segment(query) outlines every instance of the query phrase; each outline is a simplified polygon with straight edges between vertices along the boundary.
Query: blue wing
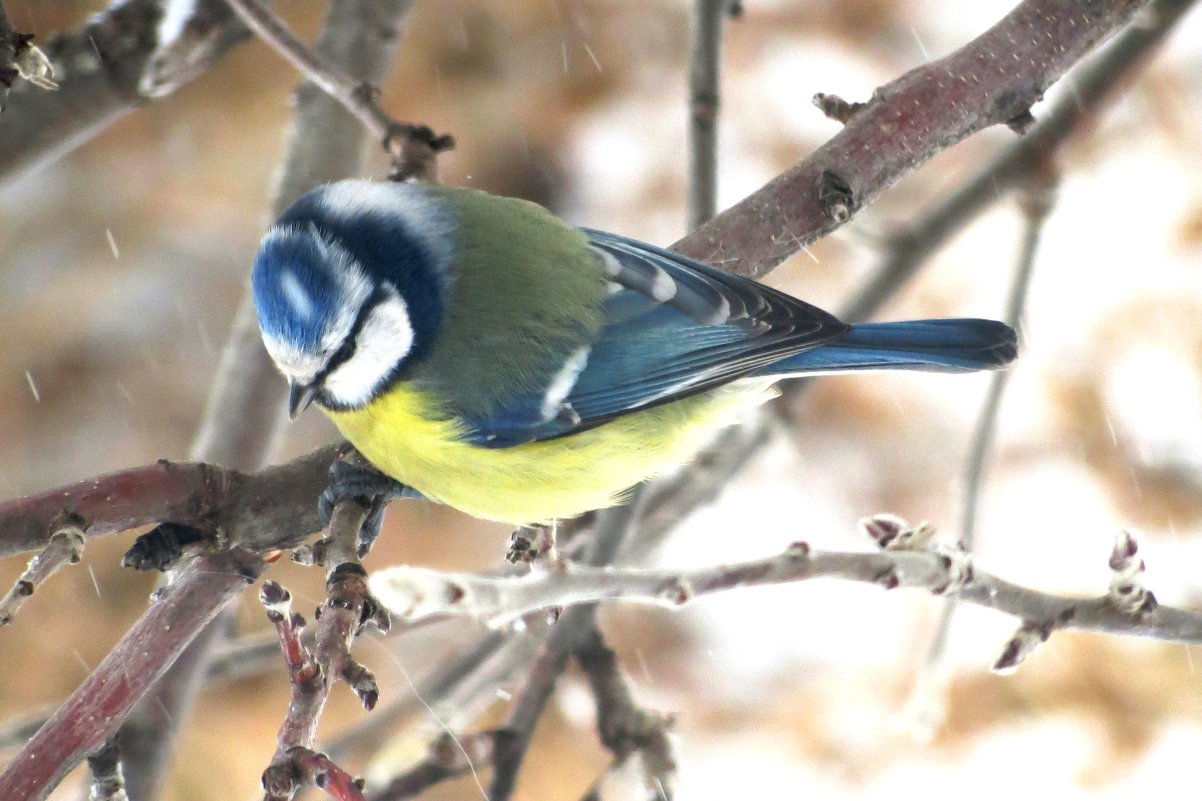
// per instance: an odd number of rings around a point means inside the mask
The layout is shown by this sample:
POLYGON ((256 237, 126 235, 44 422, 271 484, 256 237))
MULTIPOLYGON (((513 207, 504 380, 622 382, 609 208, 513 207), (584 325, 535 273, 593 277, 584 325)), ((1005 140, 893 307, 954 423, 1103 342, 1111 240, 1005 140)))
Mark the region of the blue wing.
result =
POLYGON ((830 314, 776 290, 654 246, 599 231, 583 229, 606 267, 612 289, 603 305, 605 323, 597 339, 570 354, 563 370, 543 387, 508 402, 486 418, 464 419, 471 442, 489 447, 504 447, 557 437, 595 426, 629 412, 649 408, 711 389, 842 336, 849 328, 830 314))

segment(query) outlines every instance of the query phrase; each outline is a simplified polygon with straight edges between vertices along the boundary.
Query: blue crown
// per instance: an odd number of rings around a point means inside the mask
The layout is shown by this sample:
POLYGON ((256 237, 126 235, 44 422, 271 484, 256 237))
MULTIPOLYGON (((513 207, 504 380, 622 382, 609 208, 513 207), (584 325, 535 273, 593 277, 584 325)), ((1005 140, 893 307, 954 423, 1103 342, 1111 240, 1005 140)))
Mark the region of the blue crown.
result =
POLYGON ((346 299, 347 279, 334 272, 340 268, 337 261, 331 258, 331 248, 312 227, 277 227, 268 234, 256 259, 252 275, 252 288, 261 327, 264 334, 308 352, 318 352, 323 336, 332 322, 332 315, 346 299))

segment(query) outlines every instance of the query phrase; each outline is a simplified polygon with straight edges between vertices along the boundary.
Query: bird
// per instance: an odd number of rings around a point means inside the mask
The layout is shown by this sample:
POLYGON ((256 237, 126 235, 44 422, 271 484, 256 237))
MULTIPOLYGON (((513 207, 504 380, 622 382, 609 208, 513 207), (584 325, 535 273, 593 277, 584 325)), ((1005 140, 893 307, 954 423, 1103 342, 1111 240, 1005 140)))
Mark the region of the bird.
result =
POLYGON ((519 525, 551 524, 615 504, 638 483, 685 463, 723 428, 773 396, 779 380, 813 374, 882 369, 964 372, 1002 368, 1017 356, 1016 332, 1002 322, 982 319, 938 319, 848 325, 829 313, 769 286, 644 242, 567 223, 534 203, 467 188, 427 183, 348 179, 320 186, 293 203, 263 236, 250 281, 265 349, 289 383, 289 413, 293 418, 314 402, 372 466, 414 496, 445 504, 479 518, 519 525))

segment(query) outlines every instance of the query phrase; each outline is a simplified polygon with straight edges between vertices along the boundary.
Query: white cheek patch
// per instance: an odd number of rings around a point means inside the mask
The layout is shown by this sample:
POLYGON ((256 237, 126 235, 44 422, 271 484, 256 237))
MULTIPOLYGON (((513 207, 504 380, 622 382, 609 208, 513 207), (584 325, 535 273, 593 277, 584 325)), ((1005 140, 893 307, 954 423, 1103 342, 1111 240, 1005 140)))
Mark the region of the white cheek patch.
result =
POLYGON ((325 392, 337 403, 353 407, 361 406, 370 400, 397 366, 409 353, 413 345, 414 333, 405 301, 393 292, 372 309, 356 339, 354 355, 327 375, 324 381, 325 392))

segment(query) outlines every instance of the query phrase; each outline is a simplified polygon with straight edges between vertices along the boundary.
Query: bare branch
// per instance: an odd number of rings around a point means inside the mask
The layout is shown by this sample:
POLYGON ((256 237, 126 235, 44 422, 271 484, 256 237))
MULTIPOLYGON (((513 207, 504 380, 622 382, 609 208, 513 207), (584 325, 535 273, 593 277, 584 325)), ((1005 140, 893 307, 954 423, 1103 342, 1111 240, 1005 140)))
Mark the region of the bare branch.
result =
POLYGON ((807 158, 672 247, 678 251, 742 275, 759 276, 808 243, 842 225, 900 177, 924 163, 928 158, 986 127, 1008 122, 1028 111, 1052 83, 1089 50, 1130 19, 1147 0, 1026 0, 989 30, 953 54, 915 69, 877 90, 870 101, 851 118, 841 131, 807 158))
POLYGON ((622 766, 631 755, 641 755, 645 785, 655 798, 667 801, 674 797, 677 762, 670 736, 674 722, 671 716, 645 710, 636 703, 627 678, 621 669, 614 651, 606 644, 600 631, 595 627, 581 638, 572 654, 588 678, 596 703, 597 724, 603 745, 614 755, 612 769, 622 766))
POLYGON ((100 664, 14 758, 0 775, 0 798, 44 799, 66 774, 111 737, 144 693, 219 610, 258 576, 262 561, 243 550, 238 549, 194 558, 173 586, 160 593, 145 614, 133 625, 100 664))
POLYGON ((419 585, 443 600, 437 604, 432 597, 420 609, 423 614, 462 614, 488 621, 541 609, 619 599, 668 607, 682 606, 703 595, 744 587, 831 578, 876 584, 889 589, 897 587, 919 588, 1000 611, 1037 624, 1190 643, 1202 643, 1202 612, 1159 606, 1137 615, 1117 604, 1109 595, 1091 599, 1065 597, 1021 587, 952 558, 948 553, 919 541, 874 552, 820 552, 799 541, 778 557, 683 572, 618 568, 600 568, 568 563, 563 571, 542 573, 515 579, 490 579, 468 574, 449 574, 409 567, 381 569, 372 577, 372 590, 402 620, 420 608, 410 603, 419 585))
MULTIPOLYGON (((569 609, 560 616, 547 641, 542 653, 529 670, 526 684, 511 708, 504 727, 514 735, 504 752, 495 755, 493 776, 488 795, 491 801, 507 801, 515 789, 517 777, 535 728, 558 679, 566 667, 570 655, 581 638, 595 627, 596 604, 583 604, 569 609)), ((634 534, 635 523, 644 498, 645 487, 639 486, 625 504, 597 514, 583 559, 584 564, 597 568, 613 561, 626 541, 634 534)))
POLYGON ((43 547, 63 513, 78 516, 88 538, 116 533, 162 521, 173 521, 221 532, 225 541, 257 552, 292 547, 322 528, 314 500, 328 483, 327 472, 338 446, 327 446, 284 464, 249 473, 204 464, 161 461, 148 465, 108 474, 36 495, 0 503, 0 556, 43 547))
POLYGON ((382 620, 367 592, 367 576, 359 561, 357 545, 368 510, 356 500, 344 500, 335 505, 324 550, 328 561, 327 597, 318 611, 315 645, 311 654, 300 639, 304 619, 290 610, 288 593, 272 581, 265 584, 260 596, 277 630, 292 684, 292 699, 278 735, 276 754, 262 776, 267 801, 286 801, 307 784, 320 786, 336 798, 361 798, 361 783, 345 781, 347 775, 324 755, 312 751, 317 727, 333 684, 341 678, 354 690, 367 710, 373 709, 380 693, 374 676, 350 655, 351 645, 362 623, 382 620))
POLYGON ((377 791, 368 795, 369 801, 402 801, 416 796, 440 782, 475 772, 492 764, 496 754, 505 752, 512 734, 504 729, 493 729, 457 736, 444 732, 433 742, 425 759, 395 777, 377 791))
POLYGON ((0 626, 9 625, 27 598, 31 596, 38 586, 67 564, 75 564, 80 560, 84 548, 85 536, 83 530, 74 522, 69 520, 52 534, 46 546, 29 561, 26 569, 17 580, 15 584, 0 601, 0 626))
POLYGON ((957 188, 888 239, 884 250, 887 254, 867 285, 840 312, 841 317, 854 322, 871 317, 901 286, 908 282, 939 248, 959 230, 1049 162, 1049 156, 1096 117, 1099 110, 1120 86, 1143 64, 1197 0, 1154 0, 1140 16, 1139 24, 1129 25, 1108 45, 1071 75, 1072 91, 1055 100, 1028 133, 1000 153, 957 188))
POLYGON ((497 688, 509 681, 512 674, 531 662, 536 650, 536 642, 545 632, 536 631, 526 636, 517 636, 509 631, 492 631, 466 651, 432 668, 423 676, 414 680, 412 691, 397 697, 392 703, 378 708, 360 724, 329 741, 325 750, 335 759, 343 759, 350 753, 375 747, 405 719, 434 710, 435 717, 441 720, 448 711, 461 718, 467 718, 481 705, 476 699, 485 694, 491 702, 496 696, 497 688))
POLYGON ((691 23, 689 85, 689 173, 688 230, 693 231, 714 216, 716 209, 717 183, 717 123, 720 104, 720 69, 723 26, 729 0, 695 0, 691 23))
MULTIPOLYGON (((436 136, 430 128, 399 123, 387 115, 378 104, 378 91, 371 82, 357 81, 331 61, 308 47, 294 36, 282 20, 257 0, 228 0, 229 4, 247 25, 309 80, 358 119, 373 139, 379 142, 394 162, 393 180, 413 178, 436 180, 437 172, 436 154, 454 147, 453 138, 448 135, 436 136)), ((404 14, 412 0, 403 0, 404 7, 397 12, 404 14)))
POLYGON ((264 776, 264 785, 268 790, 267 798, 291 798, 291 792, 300 787, 313 786, 321 788, 336 801, 364 801, 362 780, 355 778, 330 760, 326 755, 298 746, 289 751, 287 768, 295 773, 286 778, 273 772, 274 764, 264 776), (277 789, 284 786, 293 790, 277 795, 277 789))
MULTIPOLYGON (((1054 202, 1058 175, 1048 166, 1042 171, 1029 177, 1022 199, 1023 219, 1023 234, 1015 273, 1003 320, 1022 335, 1022 317, 1043 226, 1054 202)), ((986 461, 989 457, 1002 399, 1011 371, 993 373, 974 432, 966 461, 963 493, 964 501, 959 534, 962 547, 969 552, 974 546, 980 495, 986 461)), ((916 730, 924 735, 933 731, 942 717, 943 704, 940 699, 946 677, 945 663, 948 642, 957 604, 953 598, 945 603, 923 667, 908 706, 916 730)))
POLYGON ((200 0, 187 24, 187 35, 174 42, 169 53, 159 51, 159 37, 163 0, 124 0, 110 5, 73 32, 51 38, 43 49, 59 84, 59 91, 51 93, 28 91, 23 83, 14 84, 0 130, 0 176, 9 176, 46 158, 60 156, 92 138, 117 119, 153 99, 170 93, 212 65, 219 57, 250 34, 221 0, 200 0))

